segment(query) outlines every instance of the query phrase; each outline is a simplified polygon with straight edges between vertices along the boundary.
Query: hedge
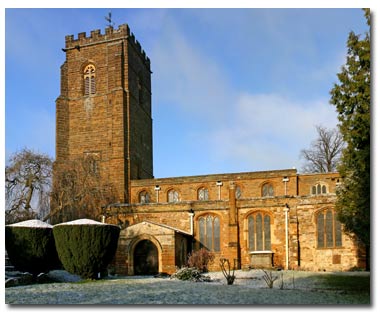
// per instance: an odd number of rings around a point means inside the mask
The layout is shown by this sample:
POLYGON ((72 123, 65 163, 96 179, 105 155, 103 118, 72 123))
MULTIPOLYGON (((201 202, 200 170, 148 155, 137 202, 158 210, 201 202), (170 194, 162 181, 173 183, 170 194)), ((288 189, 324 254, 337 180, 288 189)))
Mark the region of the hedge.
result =
POLYGON ((52 226, 39 220, 29 220, 5 226, 5 240, 7 253, 12 264, 17 270, 24 272, 28 272, 34 275, 54 269, 59 268, 60 265, 57 254, 52 230, 52 226))
POLYGON ((111 262, 115 254, 117 246, 120 230, 118 226, 102 223, 87 219, 82 219, 56 225, 53 228, 53 232, 57 251, 59 258, 63 265, 66 271, 80 276, 86 279, 94 279, 99 278, 99 275, 105 272, 109 263, 111 262))

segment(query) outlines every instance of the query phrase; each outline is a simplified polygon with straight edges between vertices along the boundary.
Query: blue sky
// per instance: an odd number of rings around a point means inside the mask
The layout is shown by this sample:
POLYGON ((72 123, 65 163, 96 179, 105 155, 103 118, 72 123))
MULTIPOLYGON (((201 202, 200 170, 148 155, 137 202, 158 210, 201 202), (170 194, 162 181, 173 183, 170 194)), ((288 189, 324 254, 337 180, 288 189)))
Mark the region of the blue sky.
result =
POLYGON ((127 23, 151 60, 152 70, 152 84, 154 177, 164 177, 295 168, 301 169, 302 163, 299 155, 301 148, 307 148, 316 136, 315 125, 321 124, 329 128, 337 125, 335 109, 329 103, 329 91, 337 80, 336 75, 345 61, 348 32, 364 33, 367 28, 361 9, 337 9, 5 9, 5 157, 25 146, 55 157, 55 99, 59 96, 60 78, 60 67, 66 57, 63 51, 65 36, 100 29, 104 32, 106 25, 104 17, 111 10, 115 26, 127 23))

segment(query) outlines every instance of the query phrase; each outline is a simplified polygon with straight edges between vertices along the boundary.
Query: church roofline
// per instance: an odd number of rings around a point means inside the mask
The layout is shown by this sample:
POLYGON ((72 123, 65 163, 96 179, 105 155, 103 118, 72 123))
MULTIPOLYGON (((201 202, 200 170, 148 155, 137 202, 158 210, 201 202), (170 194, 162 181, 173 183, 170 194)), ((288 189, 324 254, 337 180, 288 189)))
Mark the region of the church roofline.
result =
POLYGON ((233 173, 211 174, 188 176, 171 177, 163 178, 144 179, 136 180, 131 180, 131 185, 140 186, 146 184, 162 184, 171 183, 175 184, 187 182, 217 181, 224 181, 239 180, 255 178, 264 178, 281 177, 288 176, 288 177, 297 175, 297 169, 285 169, 283 170, 275 170, 263 171, 245 172, 233 173))

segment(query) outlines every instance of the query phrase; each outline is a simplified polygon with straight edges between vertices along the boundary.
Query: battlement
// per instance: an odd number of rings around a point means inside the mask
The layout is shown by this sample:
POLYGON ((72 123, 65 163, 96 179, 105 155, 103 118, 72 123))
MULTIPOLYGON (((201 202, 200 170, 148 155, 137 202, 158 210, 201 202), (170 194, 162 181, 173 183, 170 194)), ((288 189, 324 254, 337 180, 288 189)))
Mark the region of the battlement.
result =
POLYGON ((87 36, 85 32, 78 33, 78 37, 74 40, 74 35, 67 35, 65 38, 65 49, 62 50, 66 51, 72 49, 76 49, 80 50, 81 46, 82 47, 88 46, 104 42, 109 42, 118 40, 123 39, 129 39, 129 41, 141 55, 143 59, 150 65, 150 60, 147 56, 145 52, 142 48, 140 43, 136 39, 134 35, 130 30, 128 24, 122 24, 116 30, 111 26, 107 27, 104 34, 102 34, 100 29, 90 31, 90 36, 87 36))

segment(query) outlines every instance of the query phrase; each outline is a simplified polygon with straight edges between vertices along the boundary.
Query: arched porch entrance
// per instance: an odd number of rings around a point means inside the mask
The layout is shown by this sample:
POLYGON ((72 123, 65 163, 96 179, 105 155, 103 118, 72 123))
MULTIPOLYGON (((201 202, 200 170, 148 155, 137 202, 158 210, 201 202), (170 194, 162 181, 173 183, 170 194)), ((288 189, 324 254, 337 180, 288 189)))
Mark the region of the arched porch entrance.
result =
POLYGON ((159 265, 158 252, 157 248, 154 243, 149 240, 145 239, 138 242, 135 247, 133 256, 134 260, 134 275, 153 275, 158 273, 159 269, 159 265))

